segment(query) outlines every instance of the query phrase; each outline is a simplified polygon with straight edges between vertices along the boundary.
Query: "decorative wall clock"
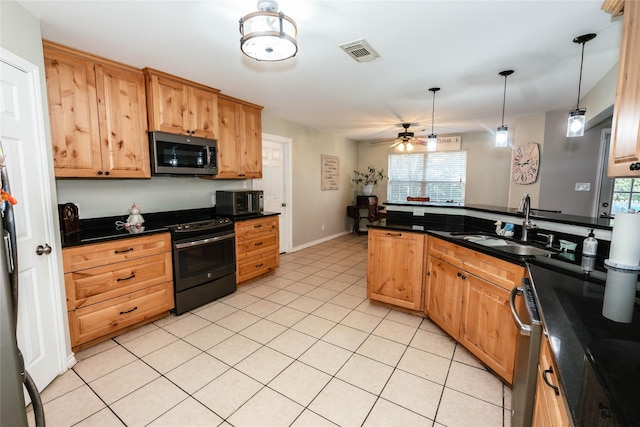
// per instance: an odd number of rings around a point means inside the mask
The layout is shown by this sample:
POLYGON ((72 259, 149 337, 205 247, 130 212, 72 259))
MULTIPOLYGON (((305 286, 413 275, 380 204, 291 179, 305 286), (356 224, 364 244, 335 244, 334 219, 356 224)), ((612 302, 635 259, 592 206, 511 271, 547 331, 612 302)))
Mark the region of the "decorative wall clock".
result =
POLYGON ((512 161, 512 178, 514 183, 521 184, 533 184, 537 179, 539 168, 539 144, 530 142, 514 149, 512 161))

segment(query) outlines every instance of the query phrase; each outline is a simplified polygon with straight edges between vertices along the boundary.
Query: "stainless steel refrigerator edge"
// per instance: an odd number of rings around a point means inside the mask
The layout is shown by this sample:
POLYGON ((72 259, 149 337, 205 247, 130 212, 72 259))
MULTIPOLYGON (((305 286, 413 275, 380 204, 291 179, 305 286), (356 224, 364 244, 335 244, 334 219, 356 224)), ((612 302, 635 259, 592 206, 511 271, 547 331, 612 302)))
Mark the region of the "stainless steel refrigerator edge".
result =
POLYGON ((511 427, 531 427, 534 407, 538 363, 542 334, 542 323, 537 308, 530 279, 525 277, 522 281, 522 286, 513 288, 510 297, 510 304, 513 317, 518 329, 518 336, 516 342, 516 352, 514 372, 512 387, 512 408, 511 427), (520 306, 520 312, 516 301, 519 296, 525 300, 520 306))

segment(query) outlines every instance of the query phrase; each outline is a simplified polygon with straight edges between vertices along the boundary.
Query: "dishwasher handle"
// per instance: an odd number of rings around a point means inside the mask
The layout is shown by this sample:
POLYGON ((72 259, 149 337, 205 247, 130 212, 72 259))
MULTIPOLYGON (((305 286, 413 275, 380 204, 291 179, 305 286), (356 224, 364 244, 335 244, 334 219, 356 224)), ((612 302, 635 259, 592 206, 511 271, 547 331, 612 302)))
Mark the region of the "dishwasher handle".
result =
POLYGON ((520 334, 526 336, 530 336, 532 329, 531 325, 524 324, 520 318, 517 312, 515 304, 515 300, 518 294, 523 294, 523 287, 515 287, 511 290, 510 297, 510 306, 512 314, 513 319, 518 327, 520 334))

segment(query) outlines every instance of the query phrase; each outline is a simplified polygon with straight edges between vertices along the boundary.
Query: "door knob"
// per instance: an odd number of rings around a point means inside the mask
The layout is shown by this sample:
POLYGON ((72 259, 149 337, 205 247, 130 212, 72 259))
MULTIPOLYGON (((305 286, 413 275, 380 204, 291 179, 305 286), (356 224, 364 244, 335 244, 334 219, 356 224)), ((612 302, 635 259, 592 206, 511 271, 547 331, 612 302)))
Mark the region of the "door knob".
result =
POLYGON ((36 250, 36 254, 38 255, 49 254, 51 253, 52 249, 48 244, 43 245, 45 246, 41 245, 37 246, 36 250))

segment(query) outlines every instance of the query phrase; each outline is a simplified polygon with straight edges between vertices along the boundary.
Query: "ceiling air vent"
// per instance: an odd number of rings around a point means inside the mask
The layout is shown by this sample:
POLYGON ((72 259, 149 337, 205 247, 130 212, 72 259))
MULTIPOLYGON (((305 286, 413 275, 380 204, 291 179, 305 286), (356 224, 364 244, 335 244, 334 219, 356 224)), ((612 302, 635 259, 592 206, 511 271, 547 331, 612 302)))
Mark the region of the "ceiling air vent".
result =
POLYGON ((363 39, 358 40, 342 44, 339 47, 344 50, 347 54, 357 61, 360 62, 367 62, 375 59, 381 56, 363 39))

